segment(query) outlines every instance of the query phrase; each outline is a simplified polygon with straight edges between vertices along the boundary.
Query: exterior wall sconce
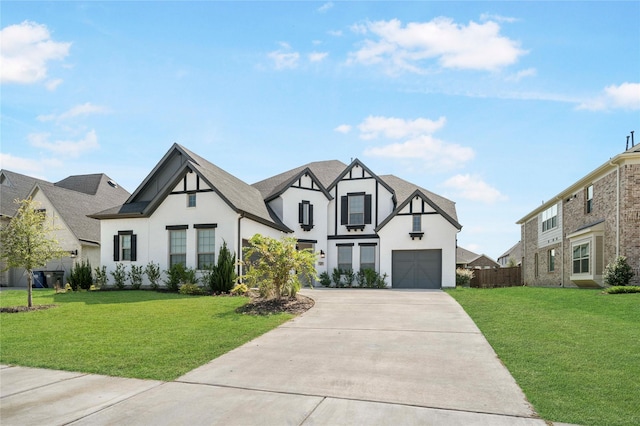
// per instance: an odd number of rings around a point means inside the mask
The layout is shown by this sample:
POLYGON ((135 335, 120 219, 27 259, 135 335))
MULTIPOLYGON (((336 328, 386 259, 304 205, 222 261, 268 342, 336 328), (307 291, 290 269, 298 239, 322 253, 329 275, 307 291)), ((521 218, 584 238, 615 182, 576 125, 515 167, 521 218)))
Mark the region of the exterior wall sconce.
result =
POLYGON ((320 250, 320 258, 324 259, 325 257, 325 252, 322 250, 320 250))
POLYGON ((75 258, 77 256, 78 252, 78 250, 71 250, 69 253, 71 258, 75 258))

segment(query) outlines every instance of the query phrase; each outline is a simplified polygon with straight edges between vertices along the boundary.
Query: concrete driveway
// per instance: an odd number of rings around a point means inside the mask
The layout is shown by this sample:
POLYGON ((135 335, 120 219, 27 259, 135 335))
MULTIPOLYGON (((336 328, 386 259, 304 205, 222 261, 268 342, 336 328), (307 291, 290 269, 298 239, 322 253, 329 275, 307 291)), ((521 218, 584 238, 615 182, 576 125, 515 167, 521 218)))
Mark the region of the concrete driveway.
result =
POLYGON ((302 292, 316 300, 315 307, 297 318, 169 383, 12 367, 0 369, 0 421, 4 424, 125 424, 156 425, 183 424, 195 425, 228 424, 300 425, 353 424, 380 425, 396 424, 409 425, 441 424, 452 425, 546 425, 535 414, 522 392, 470 318, 454 300, 444 292, 411 290, 315 289, 302 292))

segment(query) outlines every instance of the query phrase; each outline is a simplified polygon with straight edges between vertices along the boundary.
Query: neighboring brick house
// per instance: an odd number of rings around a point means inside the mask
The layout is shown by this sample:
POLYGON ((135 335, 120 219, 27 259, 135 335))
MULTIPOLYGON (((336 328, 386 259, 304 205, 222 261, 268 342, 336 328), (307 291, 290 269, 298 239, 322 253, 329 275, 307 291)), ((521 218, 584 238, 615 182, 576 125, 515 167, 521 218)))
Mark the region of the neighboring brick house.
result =
POLYGON ((598 287, 604 285, 603 276, 605 267, 619 255, 625 256, 636 274, 632 280, 632 284, 640 285, 640 145, 636 145, 611 159, 516 222, 521 226, 523 281, 525 285, 580 287, 598 287))

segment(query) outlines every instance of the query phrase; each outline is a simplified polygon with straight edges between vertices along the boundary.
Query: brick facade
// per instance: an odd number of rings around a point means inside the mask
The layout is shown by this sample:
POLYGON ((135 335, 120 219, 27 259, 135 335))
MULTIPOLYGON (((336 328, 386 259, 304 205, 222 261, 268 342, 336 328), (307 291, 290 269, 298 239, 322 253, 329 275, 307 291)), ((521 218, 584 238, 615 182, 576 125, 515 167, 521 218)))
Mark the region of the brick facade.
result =
POLYGON ((521 240, 523 244, 522 275, 523 284, 538 286, 558 286, 573 287, 577 285, 570 280, 572 273, 572 251, 571 242, 567 236, 579 230, 596 224, 604 229, 602 255, 604 266, 615 259, 619 240, 619 254, 626 257, 636 274, 630 284, 640 285, 640 159, 635 161, 623 162, 618 170, 615 166, 601 168, 600 173, 573 186, 562 195, 558 205, 562 212, 561 216, 562 241, 557 244, 540 247, 538 235, 540 231, 541 209, 534 215, 530 215, 521 221, 521 240), (587 213, 587 188, 593 184, 593 195, 592 210, 587 213), (549 272, 549 252, 555 249, 555 271, 549 272), (617 222, 618 209, 616 208, 619 179, 620 201, 619 213, 620 217, 619 238, 617 222))

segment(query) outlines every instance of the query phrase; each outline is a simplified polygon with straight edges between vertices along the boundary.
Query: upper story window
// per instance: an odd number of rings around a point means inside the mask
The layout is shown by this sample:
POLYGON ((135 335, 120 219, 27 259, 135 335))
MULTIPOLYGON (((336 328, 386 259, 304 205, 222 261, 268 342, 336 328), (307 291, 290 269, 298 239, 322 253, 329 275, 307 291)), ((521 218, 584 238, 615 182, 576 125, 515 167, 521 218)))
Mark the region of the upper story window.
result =
POLYGON ((187 194, 187 206, 190 207, 196 207, 196 193, 191 193, 187 194))
POLYGON ((299 205, 299 222, 304 231, 310 231, 313 227, 313 205, 308 201, 302 201, 299 205))
POLYGON ((420 232, 422 231, 421 218, 422 216, 418 214, 414 214, 412 218, 412 232, 420 232))
POLYGON ((593 185, 590 185, 586 188, 585 193, 585 201, 586 199, 585 209, 586 213, 591 213, 593 210, 593 197, 594 193, 593 189, 593 185))
POLYGON ((556 204, 546 210, 542 214, 542 232, 544 232, 556 228, 558 225, 558 208, 557 204, 556 204))
POLYGON ((371 224, 371 206, 372 202, 371 195, 363 193, 351 193, 341 197, 341 224, 346 225, 350 229, 364 229, 366 224, 371 224))

